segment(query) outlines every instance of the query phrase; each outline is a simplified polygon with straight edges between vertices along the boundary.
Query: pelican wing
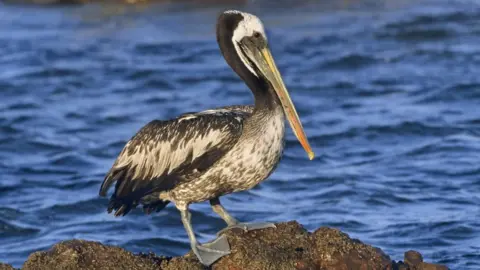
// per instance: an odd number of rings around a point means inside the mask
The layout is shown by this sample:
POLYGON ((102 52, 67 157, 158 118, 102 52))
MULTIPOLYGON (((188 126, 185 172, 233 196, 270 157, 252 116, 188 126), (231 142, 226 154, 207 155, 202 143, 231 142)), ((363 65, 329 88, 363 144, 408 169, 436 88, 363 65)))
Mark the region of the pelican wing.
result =
POLYGON ((100 189, 100 195, 105 196, 110 186, 116 182, 115 189, 110 201, 109 211, 116 210, 115 215, 126 214, 131 208, 136 206, 142 197, 152 193, 170 190, 180 183, 191 180, 200 175, 211 166, 235 145, 243 130, 243 121, 251 112, 247 110, 222 108, 193 114, 185 114, 174 120, 162 121, 156 120, 149 123, 140 130, 125 146, 107 175, 100 189))

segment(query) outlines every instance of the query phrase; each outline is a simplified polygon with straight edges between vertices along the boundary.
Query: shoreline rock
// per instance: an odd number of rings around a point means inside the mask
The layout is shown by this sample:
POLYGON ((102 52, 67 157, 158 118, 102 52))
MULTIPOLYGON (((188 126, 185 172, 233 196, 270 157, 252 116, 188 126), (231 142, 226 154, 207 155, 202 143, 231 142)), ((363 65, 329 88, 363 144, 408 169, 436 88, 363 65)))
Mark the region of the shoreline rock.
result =
MULTIPOLYGON (((211 269, 219 270, 224 269, 232 270, 251 269, 273 269, 277 270, 296 269, 300 270, 315 269, 361 269, 441 270, 449 269, 445 266, 423 262, 421 254, 415 251, 406 251, 404 262, 395 262, 380 249, 363 243, 356 239, 352 239, 346 234, 336 229, 322 227, 311 233, 305 230, 301 225, 294 221, 277 224, 277 229, 271 228, 247 232, 237 229, 226 232, 233 253, 222 258, 212 265, 211 269)), ((23 266, 23 270, 64 269, 117 269, 148 270, 152 269, 177 270, 185 270, 206 269, 198 261, 191 251, 183 256, 173 257, 158 256, 152 253, 135 255, 119 247, 107 246, 97 242, 73 239, 58 243, 48 250, 32 253, 23 266)), ((10 270, 7 265, 0 264, 0 270, 10 270)))
POLYGON ((11 265, 5 264, 0 262, 0 270, 14 270, 14 269, 11 265))

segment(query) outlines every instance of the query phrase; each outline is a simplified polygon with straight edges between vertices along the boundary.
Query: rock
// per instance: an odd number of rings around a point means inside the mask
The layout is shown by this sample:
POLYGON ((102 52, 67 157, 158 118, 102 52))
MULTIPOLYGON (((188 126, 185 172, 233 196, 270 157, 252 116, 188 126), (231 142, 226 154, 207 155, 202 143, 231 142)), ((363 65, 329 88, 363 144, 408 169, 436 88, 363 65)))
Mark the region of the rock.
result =
POLYGON ((415 266, 419 265, 423 262, 423 258, 421 254, 419 252, 412 250, 405 252, 404 259, 405 263, 409 265, 415 266))
MULTIPOLYGON (((232 253, 216 262, 211 268, 215 270, 268 269, 282 270, 291 269, 305 270, 310 269, 337 269, 341 270, 354 269, 397 269, 412 270, 449 269, 444 266, 424 263, 421 255, 415 251, 409 251, 405 253, 405 263, 393 261, 379 249, 350 238, 347 234, 335 229, 324 227, 318 229, 311 234, 296 222, 278 223, 276 229, 272 228, 247 232, 240 229, 233 229, 226 232, 231 248, 232 253)), ((30 255, 24 266, 23 270, 88 269, 132 269, 197 270, 205 269, 191 251, 182 257, 159 257, 152 253, 135 255, 119 247, 106 246, 97 242, 78 240, 70 240, 58 243, 48 251, 36 252, 30 255)))
POLYGON ((404 263, 400 262, 401 263, 397 263, 398 267, 398 269, 415 270, 448 270, 448 267, 442 265, 427 263, 423 262, 423 257, 419 252, 412 250, 410 250, 404 253, 404 263))
POLYGON ((383 269, 388 268, 391 264, 391 259, 379 249, 362 243, 358 240, 354 239, 350 239, 348 235, 337 230, 329 228, 323 227, 313 232, 313 239, 315 242, 316 252, 312 255, 316 258, 318 266, 324 269, 383 269))
POLYGON ((426 270, 448 270, 448 267, 447 267, 443 265, 434 264, 428 263, 422 263, 419 269, 426 270))
POLYGON ((156 260, 140 256, 136 256, 129 252, 121 248, 102 245, 101 243, 82 240, 69 240, 58 243, 49 250, 42 252, 35 252, 29 256, 23 267, 24 270, 57 269, 73 270, 74 269, 141 269, 159 269, 156 260))
POLYGON ((14 270, 14 269, 11 265, 0 263, 0 270, 14 270))

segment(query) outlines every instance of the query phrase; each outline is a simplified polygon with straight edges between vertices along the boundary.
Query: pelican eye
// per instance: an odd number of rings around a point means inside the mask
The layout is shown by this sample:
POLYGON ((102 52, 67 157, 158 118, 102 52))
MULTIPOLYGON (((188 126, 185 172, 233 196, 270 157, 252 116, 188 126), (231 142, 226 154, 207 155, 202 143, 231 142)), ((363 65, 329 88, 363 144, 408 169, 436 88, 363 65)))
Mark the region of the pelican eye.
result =
POLYGON ((255 32, 253 36, 256 38, 260 38, 261 36, 262 35, 258 32, 255 32))

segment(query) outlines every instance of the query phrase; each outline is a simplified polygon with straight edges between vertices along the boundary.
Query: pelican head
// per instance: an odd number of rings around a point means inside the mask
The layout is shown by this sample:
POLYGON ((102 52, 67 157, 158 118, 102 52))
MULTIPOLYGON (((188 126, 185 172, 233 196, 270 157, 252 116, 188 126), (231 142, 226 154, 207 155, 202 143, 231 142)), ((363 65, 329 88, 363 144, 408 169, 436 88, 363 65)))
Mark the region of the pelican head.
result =
POLYGON ((314 153, 309 144, 298 115, 269 49, 268 42, 264 27, 260 19, 254 15, 247 13, 234 10, 224 11, 219 17, 217 24, 217 40, 223 55, 227 62, 232 68, 246 83, 255 95, 256 104, 265 104, 264 100, 276 96, 279 101, 295 135, 307 153, 310 159, 314 159, 314 153))

